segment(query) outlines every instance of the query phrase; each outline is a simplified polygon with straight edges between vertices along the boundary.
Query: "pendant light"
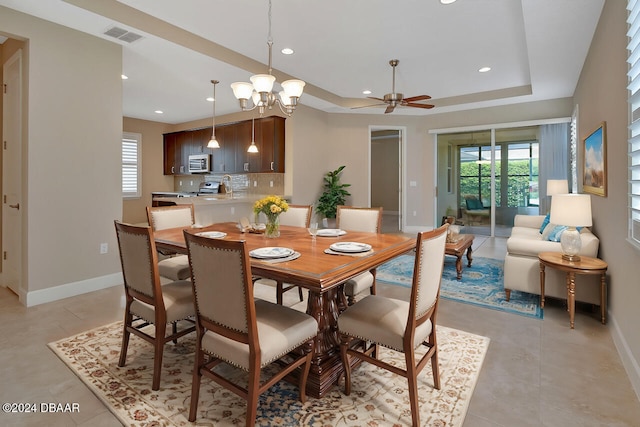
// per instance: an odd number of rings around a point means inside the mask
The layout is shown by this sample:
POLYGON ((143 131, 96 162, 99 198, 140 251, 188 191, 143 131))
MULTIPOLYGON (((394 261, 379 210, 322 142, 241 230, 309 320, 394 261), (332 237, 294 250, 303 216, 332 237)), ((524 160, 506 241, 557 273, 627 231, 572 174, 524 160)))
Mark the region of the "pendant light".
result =
POLYGON ((247 150, 248 153, 258 153, 258 148, 255 143, 255 119, 253 116, 252 121, 252 136, 251 143, 247 150))
POLYGON ((216 93, 216 85, 220 82, 216 80, 211 80, 211 82, 214 86, 213 95, 213 121, 212 136, 210 141, 208 142, 207 147, 210 148, 220 148, 220 146, 215 136, 215 115, 216 93))

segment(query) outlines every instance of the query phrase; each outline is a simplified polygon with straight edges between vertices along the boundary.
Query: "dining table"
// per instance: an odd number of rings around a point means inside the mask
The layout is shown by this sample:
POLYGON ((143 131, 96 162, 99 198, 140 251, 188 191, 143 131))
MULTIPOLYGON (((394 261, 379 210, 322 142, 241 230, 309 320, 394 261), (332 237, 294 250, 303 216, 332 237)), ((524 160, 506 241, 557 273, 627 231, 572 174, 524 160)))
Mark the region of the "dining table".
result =
MULTIPOLYGON (((234 222, 224 222, 189 231, 197 233, 206 232, 219 238, 238 240, 244 240, 248 251, 260 251, 266 248, 289 248, 297 255, 285 261, 278 259, 251 258, 251 272, 254 277, 266 278, 303 287, 309 291, 306 312, 318 321, 319 328, 315 341, 314 354, 307 384, 307 394, 320 399, 328 393, 344 371, 340 357, 337 321, 338 315, 347 307, 342 285, 349 279, 375 268, 397 256, 413 250, 417 239, 401 234, 390 234, 342 230, 325 237, 319 235, 314 238, 306 228, 280 225, 280 237, 268 238, 259 233, 245 232, 234 222), (364 246, 365 251, 333 251, 330 246, 338 244, 333 248, 364 246)), ((184 227, 154 231, 155 247, 186 254, 187 250, 184 235, 184 227)))

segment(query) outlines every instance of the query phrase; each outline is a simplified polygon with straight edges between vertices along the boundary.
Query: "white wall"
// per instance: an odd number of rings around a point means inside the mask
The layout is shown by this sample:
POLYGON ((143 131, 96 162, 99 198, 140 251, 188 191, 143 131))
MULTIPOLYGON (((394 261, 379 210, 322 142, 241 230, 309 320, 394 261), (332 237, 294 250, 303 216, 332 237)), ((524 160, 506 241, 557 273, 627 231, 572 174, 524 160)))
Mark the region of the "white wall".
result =
POLYGON ((113 221, 122 215, 120 164, 121 154, 122 114, 121 83, 122 55, 121 46, 5 8, 0 7, 0 29, 16 37, 28 40, 28 66, 24 73, 29 89, 24 93, 27 112, 24 140, 23 172, 26 178, 25 195, 23 199, 25 228, 23 246, 26 252, 24 259, 23 284, 27 293, 27 304, 37 303, 59 295, 67 295, 117 283, 120 268, 113 221), (101 242, 108 242, 110 251, 105 255, 98 254, 101 242))

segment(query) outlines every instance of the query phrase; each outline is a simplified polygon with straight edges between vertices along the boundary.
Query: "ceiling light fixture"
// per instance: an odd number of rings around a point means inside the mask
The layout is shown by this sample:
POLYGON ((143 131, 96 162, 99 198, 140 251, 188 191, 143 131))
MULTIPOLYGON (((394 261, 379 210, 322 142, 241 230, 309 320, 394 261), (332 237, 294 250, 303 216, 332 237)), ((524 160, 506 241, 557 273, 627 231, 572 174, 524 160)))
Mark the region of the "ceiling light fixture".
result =
POLYGON ((236 82, 231 84, 234 95, 240 102, 240 106, 243 111, 249 111, 258 107, 261 115, 267 106, 270 110, 274 104, 278 105, 282 112, 288 116, 291 116, 296 107, 298 100, 302 94, 305 83, 304 81, 295 79, 288 80, 281 83, 283 90, 277 95, 272 92, 275 78, 272 74, 272 51, 273 41, 271 33, 271 11, 272 5, 271 0, 269 0, 268 19, 268 74, 259 74, 253 75, 250 79, 252 83, 240 82, 236 82), (253 102, 253 108, 247 105, 250 98, 253 102))
POLYGON ((289 48, 283 48, 281 51, 282 54, 286 55, 290 55, 294 53, 293 49, 289 48))
POLYGON ((483 67, 478 70, 481 73, 485 73, 491 70, 491 67, 483 67))
POLYGON ((124 75, 126 74, 121 74, 121 79, 124 80, 128 79, 128 76, 124 75))
POLYGON ((210 141, 208 142, 207 147, 210 148, 220 148, 220 146, 215 136, 215 115, 216 93, 216 85, 220 82, 216 80, 211 80, 211 84, 212 83, 214 87, 213 92, 213 119, 212 136, 210 141))
POLYGON ((446 5, 454 3, 457 0, 440 0, 440 3, 444 5, 446 5))
POLYGON ((252 118, 252 136, 251 143, 247 150, 248 153, 258 153, 258 148, 255 143, 255 118, 256 117, 252 118))

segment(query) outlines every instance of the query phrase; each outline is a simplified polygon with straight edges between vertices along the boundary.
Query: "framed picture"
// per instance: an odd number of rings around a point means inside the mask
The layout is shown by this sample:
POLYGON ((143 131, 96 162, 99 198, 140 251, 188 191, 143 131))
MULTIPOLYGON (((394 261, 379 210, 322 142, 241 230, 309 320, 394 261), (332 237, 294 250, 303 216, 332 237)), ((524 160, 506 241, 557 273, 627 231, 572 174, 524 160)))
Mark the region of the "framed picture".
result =
POLYGON ((606 122, 602 122, 599 126, 584 139, 581 149, 582 153, 582 183, 584 192, 605 197, 607 194, 607 176, 606 145, 607 141, 606 136, 606 122))

